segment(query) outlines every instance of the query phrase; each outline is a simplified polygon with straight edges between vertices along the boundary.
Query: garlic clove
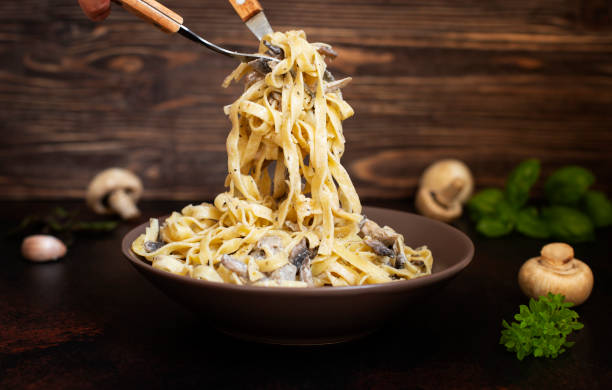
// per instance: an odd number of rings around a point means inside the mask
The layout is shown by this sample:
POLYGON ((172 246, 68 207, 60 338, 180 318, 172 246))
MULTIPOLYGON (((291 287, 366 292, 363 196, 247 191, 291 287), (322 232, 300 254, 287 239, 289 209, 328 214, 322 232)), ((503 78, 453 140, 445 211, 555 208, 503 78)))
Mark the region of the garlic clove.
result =
POLYGON ((54 236, 39 234, 26 237, 22 242, 21 251, 22 255, 24 258, 33 262, 46 262, 56 260, 64 256, 67 251, 65 244, 54 236))

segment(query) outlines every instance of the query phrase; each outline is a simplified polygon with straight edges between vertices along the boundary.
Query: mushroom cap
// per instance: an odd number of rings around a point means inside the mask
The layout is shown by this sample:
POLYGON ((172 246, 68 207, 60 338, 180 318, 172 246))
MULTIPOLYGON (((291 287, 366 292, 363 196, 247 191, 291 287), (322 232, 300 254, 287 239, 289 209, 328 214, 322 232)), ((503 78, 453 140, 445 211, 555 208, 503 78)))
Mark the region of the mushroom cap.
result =
POLYGON ((462 206, 460 202, 454 202, 447 207, 444 206, 435 200, 431 189, 422 186, 418 191, 415 203, 416 208, 419 213, 430 218, 445 222, 450 222, 459 217, 462 212, 462 206))
POLYGON ((472 174, 470 170, 465 163, 457 159, 442 159, 432 164, 426 168, 421 177, 420 182, 420 188, 425 187, 437 192, 448 186, 454 179, 459 178, 464 180, 464 186, 458 194, 456 199, 463 204, 469 199, 473 191, 474 181, 472 174))
POLYGON ((101 214, 109 214, 115 212, 107 205, 106 198, 114 191, 119 190, 123 190, 132 200, 135 203, 140 199, 143 189, 141 181, 134 173, 122 168, 109 168, 96 175, 92 180, 89 185, 86 196, 86 204, 95 212, 101 214))
MULTIPOLYGON (((521 289, 526 295, 537 299, 537 298, 550 292, 554 294, 563 294, 568 302, 572 302, 576 305, 583 303, 589 296, 592 290, 594 281, 592 272, 589 266, 580 260, 573 258, 564 262, 553 262, 549 259, 544 257, 534 257, 525 262, 519 270, 518 279, 519 285, 521 289)), ((547 253, 551 251, 551 247, 563 255, 567 255, 567 248, 563 246, 571 248, 568 244, 558 245, 562 243, 556 243, 545 246, 542 252, 547 253)))

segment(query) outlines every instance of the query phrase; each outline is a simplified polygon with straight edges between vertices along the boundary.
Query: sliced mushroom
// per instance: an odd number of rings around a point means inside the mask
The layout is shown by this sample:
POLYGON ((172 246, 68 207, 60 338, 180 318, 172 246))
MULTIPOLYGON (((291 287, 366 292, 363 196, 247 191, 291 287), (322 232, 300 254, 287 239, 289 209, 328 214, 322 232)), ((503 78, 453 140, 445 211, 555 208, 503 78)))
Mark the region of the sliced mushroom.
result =
POLYGON ((358 234, 363 238, 367 236, 383 243, 386 247, 391 247, 394 243, 400 236, 392 229, 388 227, 381 227, 375 222, 365 217, 361 221, 359 225, 360 230, 358 234))
POLYGON ((273 64, 270 63, 273 61, 260 58, 259 59, 248 62, 248 65, 250 65, 252 69, 253 69, 263 75, 270 73, 277 62, 273 64))
POLYGON ((139 216, 141 211, 135 206, 142 193, 142 184, 139 178, 130 171, 120 168, 111 168, 103 171, 94 177, 89 185, 86 197, 87 205, 95 212, 99 214, 110 214, 117 213, 124 219, 131 219, 139 216))
POLYGON ((389 258, 383 261, 385 264, 390 265, 398 269, 403 268, 407 260, 403 252, 401 245, 400 235, 388 226, 381 227, 376 223, 364 217, 359 225, 360 230, 358 234, 373 251, 380 256, 389 258))
POLYGON ((221 257, 221 262, 223 266, 231 271, 235 272, 239 277, 247 278, 248 274, 247 265, 239 260, 238 260, 231 256, 226 254, 221 257))
POLYGON ((398 269, 404 268, 408 260, 407 259, 403 251, 403 249, 400 240, 396 240, 393 246, 394 258, 393 256, 392 266, 398 269))
POLYGON ((322 55, 331 59, 335 59, 338 55, 338 53, 334 50, 333 49, 331 45, 323 43, 316 42, 311 44, 315 47, 316 47, 318 52, 322 55))
POLYGON ((364 241, 374 252, 380 256, 384 256, 393 257, 395 254, 393 250, 388 247, 382 242, 376 239, 371 238, 367 235, 364 239, 364 241))
POLYGON ((325 85, 325 93, 336 91, 344 87, 349 84, 352 80, 352 77, 348 77, 330 82, 325 85))
POLYGON ((303 281, 304 282, 309 286, 307 287, 313 287, 314 285, 314 280, 312 275, 311 264, 311 258, 309 258, 304 261, 300 267, 298 272, 299 280, 303 281))
POLYGON ((164 246, 165 244, 164 242, 156 241, 145 241, 144 243, 144 247, 145 251, 149 253, 157 250, 164 246))
POLYGON ((254 248, 249 254, 256 259, 263 259, 274 255, 279 252, 283 250, 282 241, 280 237, 275 235, 266 235, 259 239, 254 248))
POLYGON ((269 279, 276 280, 295 280, 297 272, 297 268, 295 265, 288 263, 272 272, 269 279))
POLYGON ((247 73, 244 79, 246 88, 250 87, 251 85, 260 80, 263 79, 263 75, 260 73, 256 71, 252 71, 248 73, 247 73))
POLYGON ((145 251, 149 253, 158 250, 166 244, 160 239, 160 231, 159 220, 156 218, 151 218, 148 226, 145 231, 144 243, 144 247, 145 251))
POLYGON ((311 270, 311 259, 316 255, 316 251, 309 248, 307 239, 303 238, 292 249, 289 256, 289 262, 297 267, 298 271, 298 279, 306 283, 310 287, 314 286, 314 282, 311 270))
POLYGON ((311 257, 312 253, 307 244, 307 240, 304 238, 293 247, 289 255, 289 262, 293 264, 297 267, 300 268, 303 262, 311 257))
POLYGON ((282 48, 271 43, 267 41, 263 40, 263 44, 267 47, 270 54, 271 55, 278 58, 284 58, 284 52, 282 48))

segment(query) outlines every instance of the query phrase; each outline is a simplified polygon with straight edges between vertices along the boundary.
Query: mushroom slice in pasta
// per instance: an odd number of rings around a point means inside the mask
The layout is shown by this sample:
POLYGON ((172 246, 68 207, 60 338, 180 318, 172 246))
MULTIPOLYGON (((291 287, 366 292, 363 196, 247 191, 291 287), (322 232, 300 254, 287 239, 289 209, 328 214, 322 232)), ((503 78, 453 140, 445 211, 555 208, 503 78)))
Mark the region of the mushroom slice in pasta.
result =
POLYGON ((259 239, 254 248, 249 254, 256 259, 261 259, 273 256, 279 252, 283 249, 282 243, 282 239, 278 236, 274 235, 266 235, 259 239))
POLYGON ((293 264, 298 268, 302 265, 305 260, 309 259, 313 256, 313 252, 308 248, 307 241, 304 237, 303 239, 298 242, 291 251, 289 255, 289 262, 293 264))
POLYGON ((228 270, 232 271, 241 277, 246 278, 248 273, 247 266, 246 264, 240 261, 229 255, 223 255, 221 258, 221 262, 228 270))
POLYGON ((272 272, 269 279, 276 280, 287 280, 292 281, 296 279, 297 269, 295 265, 288 263, 272 272))
POLYGON ((391 247, 400 236, 392 229, 388 227, 381 227, 375 222, 368 219, 364 217, 359 226, 360 230, 359 235, 361 238, 368 236, 381 242, 387 247, 391 247))

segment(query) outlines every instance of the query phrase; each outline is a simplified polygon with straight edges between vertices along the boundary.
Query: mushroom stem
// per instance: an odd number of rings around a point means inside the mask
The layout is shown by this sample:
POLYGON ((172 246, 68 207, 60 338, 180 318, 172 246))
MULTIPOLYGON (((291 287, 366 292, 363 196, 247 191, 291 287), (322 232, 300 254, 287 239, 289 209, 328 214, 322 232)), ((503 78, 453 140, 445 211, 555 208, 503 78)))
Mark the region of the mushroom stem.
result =
POLYGON ((559 268, 571 261, 574 257, 574 252, 573 248, 569 245, 564 243, 552 243, 544 246, 541 251, 541 256, 543 260, 554 267, 558 267, 559 268))
POLYGON ((114 191, 109 195, 108 200, 110 207, 118 213, 124 219, 130 219, 138 217, 141 213, 134 203, 131 197, 122 189, 119 189, 114 191))
POLYGON ((461 192, 465 185, 465 180, 461 178, 456 178, 440 191, 434 192, 435 196, 435 200, 443 206, 448 207, 454 202, 457 197, 461 192))

